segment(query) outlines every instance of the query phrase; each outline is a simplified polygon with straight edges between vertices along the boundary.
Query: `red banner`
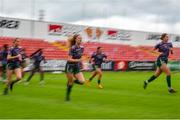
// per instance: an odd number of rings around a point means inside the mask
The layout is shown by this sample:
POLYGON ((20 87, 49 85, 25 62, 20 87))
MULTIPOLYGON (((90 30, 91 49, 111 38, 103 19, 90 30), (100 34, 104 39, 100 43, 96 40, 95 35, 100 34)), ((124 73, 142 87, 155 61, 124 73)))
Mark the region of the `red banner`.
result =
POLYGON ((126 71, 128 68, 128 61, 115 61, 114 68, 115 71, 118 70, 126 71))

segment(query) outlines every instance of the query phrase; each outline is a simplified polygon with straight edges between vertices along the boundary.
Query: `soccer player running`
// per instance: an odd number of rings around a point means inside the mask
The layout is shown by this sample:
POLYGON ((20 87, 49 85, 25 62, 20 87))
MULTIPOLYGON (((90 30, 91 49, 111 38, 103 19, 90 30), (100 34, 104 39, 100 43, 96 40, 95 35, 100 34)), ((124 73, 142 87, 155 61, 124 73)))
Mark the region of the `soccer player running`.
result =
POLYGON ((5 95, 9 94, 8 93, 9 88, 12 92, 13 88, 13 85, 19 81, 20 79, 21 81, 22 76, 21 72, 20 63, 22 60, 22 58, 20 52, 21 48, 19 47, 20 41, 20 39, 19 38, 15 38, 13 41, 13 45, 8 52, 7 61, 8 59, 7 70, 7 75, 8 81, 6 82, 6 86, 3 93, 5 95), (16 76, 16 80, 12 81, 11 79, 12 79, 13 72, 14 72, 16 76))
POLYGON ((162 34, 160 39, 163 40, 160 43, 155 46, 154 50, 159 50, 157 51, 161 53, 160 54, 157 59, 156 63, 157 67, 155 74, 152 76, 146 81, 144 81, 144 89, 146 89, 147 85, 151 82, 155 80, 156 78, 160 76, 163 71, 167 76, 166 77, 168 87, 168 91, 171 93, 176 93, 176 91, 172 88, 171 83, 171 74, 170 70, 167 65, 168 61, 168 59, 169 53, 173 54, 173 46, 171 42, 167 42, 169 41, 169 37, 168 34, 164 33, 165 34, 162 34))
POLYGON ((81 35, 77 34, 72 37, 73 38, 68 39, 68 43, 69 51, 68 57, 65 69, 65 71, 67 78, 68 82, 67 83, 66 100, 66 101, 70 101, 70 94, 73 86, 73 82, 74 83, 81 85, 85 83, 84 82, 85 80, 83 75, 81 71, 80 70, 80 65, 83 60, 83 59, 82 55, 83 57, 84 48, 85 47, 81 46, 82 39, 81 35), (72 79, 75 78, 75 80, 72 79))
POLYGON ((102 51, 102 47, 98 47, 96 52, 93 53, 90 59, 90 63, 92 64, 93 68, 93 73, 91 77, 85 82, 88 84, 92 81, 95 76, 98 75, 98 79, 97 84, 98 82, 98 88, 102 89, 103 87, 101 83, 102 73, 101 66, 103 62, 109 62, 107 61, 107 57, 102 51))
POLYGON ((46 62, 45 58, 43 54, 43 50, 41 49, 39 49, 31 55, 30 54, 30 58, 33 60, 33 69, 31 71, 30 75, 26 81, 25 84, 26 85, 30 84, 29 83, 29 82, 33 76, 34 76, 35 72, 39 72, 40 74, 40 84, 43 84, 44 82, 44 71, 43 71, 41 66, 41 62, 44 61, 45 64, 46 62))
POLYGON ((5 82, 6 82, 6 74, 7 60, 8 51, 9 47, 8 44, 4 44, 2 48, 2 51, 0 52, 1 60, 1 68, 0 68, 2 72, 1 74, 2 78, 2 81, 5 82))

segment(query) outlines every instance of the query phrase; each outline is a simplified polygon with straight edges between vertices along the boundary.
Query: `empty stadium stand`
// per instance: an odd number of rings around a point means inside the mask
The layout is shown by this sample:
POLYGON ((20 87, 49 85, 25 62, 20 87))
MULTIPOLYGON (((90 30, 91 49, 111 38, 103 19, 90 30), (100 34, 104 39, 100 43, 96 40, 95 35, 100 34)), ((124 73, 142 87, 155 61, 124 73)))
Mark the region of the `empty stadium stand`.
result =
MULTIPOLYGON (((37 49, 42 48, 44 50, 44 54, 47 60, 48 59, 66 59, 67 53, 67 52, 62 49, 60 49, 52 44, 53 43, 50 43, 41 39, 34 39, 22 38, 21 45, 22 47, 26 49, 27 56, 28 55, 29 55, 36 51, 37 49)), ((0 37, 0 46, 2 46, 4 44, 9 44, 11 47, 12 43, 12 42, 14 38, 6 37, 0 37)))
MULTIPOLYGON (((102 46, 104 51, 107 55, 109 60, 114 60, 133 61, 155 61, 158 55, 152 52, 153 48, 152 46, 139 46, 137 47, 128 45, 112 44, 104 43, 90 42, 86 42, 88 43, 83 43, 83 45, 85 48, 85 55, 89 57, 90 57, 93 52, 97 50, 95 49, 99 46, 102 46)), ((26 48, 27 54, 29 55, 35 51, 40 48, 42 48, 44 49, 44 53, 46 57, 46 59, 66 59, 67 57, 67 52, 68 50, 66 46, 66 42, 64 41, 57 41, 52 43, 45 41, 42 39, 34 39, 22 38, 21 45, 22 47, 26 48)), ((180 48, 174 48, 174 54, 172 55, 170 55, 170 60, 180 61, 180 48)), ((4 45, 2 44, 7 44, 11 45, 14 38, 6 37, 0 37, 0 46, 4 45)))

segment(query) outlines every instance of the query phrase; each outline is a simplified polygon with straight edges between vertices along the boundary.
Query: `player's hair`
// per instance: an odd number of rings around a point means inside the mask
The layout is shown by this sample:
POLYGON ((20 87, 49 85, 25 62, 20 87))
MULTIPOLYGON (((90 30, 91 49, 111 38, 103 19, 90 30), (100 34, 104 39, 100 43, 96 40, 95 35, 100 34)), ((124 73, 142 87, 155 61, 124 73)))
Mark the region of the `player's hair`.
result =
POLYGON ((13 40, 13 44, 14 43, 19 40, 20 40, 20 38, 16 38, 13 40))
POLYGON ((67 46, 69 48, 76 44, 76 39, 79 35, 80 34, 76 34, 71 37, 69 39, 68 37, 67 46))
POLYGON ((100 47, 97 47, 97 51, 101 49, 103 47, 98 46, 100 47))
POLYGON ((36 54, 41 51, 43 51, 42 47, 41 49, 40 47, 39 49, 30 55, 30 57, 34 56, 36 54))
POLYGON ((162 40, 167 36, 165 35, 169 35, 167 33, 163 33, 160 38, 162 40))
POLYGON ((101 49, 102 47, 99 46, 98 48, 97 46, 97 50, 101 49))
POLYGON ((5 50, 8 50, 8 46, 9 48, 8 44, 4 44, 3 47, 5 50))

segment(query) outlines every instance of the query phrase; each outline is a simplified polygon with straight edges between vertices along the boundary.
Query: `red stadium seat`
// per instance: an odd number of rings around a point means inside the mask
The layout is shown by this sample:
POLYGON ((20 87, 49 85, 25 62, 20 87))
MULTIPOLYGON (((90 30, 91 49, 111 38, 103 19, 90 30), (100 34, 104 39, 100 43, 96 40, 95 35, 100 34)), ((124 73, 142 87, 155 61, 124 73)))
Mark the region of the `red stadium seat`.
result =
MULTIPOLYGON (((156 55, 151 52, 153 48, 154 47, 148 46, 138 46, 138 47, 127 45, 116 44, 102 43, 93 42, 89 42, 87 43, 83 43, 83 45, 85 48, 85 56, 86 54, 89 58, 93 52, 97 50, 95 49, 99 46, 103 47, 103 51, 108 55, 108 59, 113 60, 133 61, 155 61, 157 57, 157 55, 156 55)), ((46 59, 67 59, 67 53, 66 42, 64 41, 56 41, 56 43, 60 45, 60 47, 56 46, 52 43, 46 41, 42 39, 36 39, 22 38, 21 45, 22 47, 26 48, 27 54, 29 55, 33 53, 35 51, 40 48, 43 48, 46 59)), ((14 38, 6 37, 0 37, 0 46, 4 45, 2 44, 7 44, 11 45, 14 38)), ((180 48, 174 48, 174 55, 170 55, 170 59, 173 60, 180 60, 180 55, 179 57, 180 52, 180 48)))

